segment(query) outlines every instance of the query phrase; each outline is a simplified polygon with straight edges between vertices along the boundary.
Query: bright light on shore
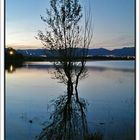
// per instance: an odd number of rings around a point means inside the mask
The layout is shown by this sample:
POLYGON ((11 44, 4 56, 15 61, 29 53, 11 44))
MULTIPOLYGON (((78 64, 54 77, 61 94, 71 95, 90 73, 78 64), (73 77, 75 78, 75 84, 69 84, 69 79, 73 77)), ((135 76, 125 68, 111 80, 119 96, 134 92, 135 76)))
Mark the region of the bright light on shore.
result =
POLYGON ((10 51, 9 54, 12 55, 15 53, 12 51, 10 51))

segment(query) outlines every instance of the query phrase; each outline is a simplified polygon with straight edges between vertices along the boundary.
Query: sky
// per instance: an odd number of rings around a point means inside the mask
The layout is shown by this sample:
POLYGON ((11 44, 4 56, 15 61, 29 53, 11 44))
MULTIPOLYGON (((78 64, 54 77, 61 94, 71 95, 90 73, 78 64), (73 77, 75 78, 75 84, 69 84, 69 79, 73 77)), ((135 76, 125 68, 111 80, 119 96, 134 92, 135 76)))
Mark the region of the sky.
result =
MULTIPOLYGON (((127 47, 135 47, 135 0, 80 0, 83 8, 83 10, 85 6, 88 10, 89 3, 88 5, 88 1, 90 1, 90 6, 92 15, 93 23, 92 28, 93 26, 93 37, 92 41, 90 45, 91 48, 100 48, 113 49, 127 47)), ((5 16, 6 14, 6 22, 5 20, 6 28, 6 46, 8 47, 12 47, 16 49, 33 48, 42 48, 43 46, 40 41, 35 39, 35 35, 36 37, 39 29, 43 31, 45 29, 45 25, 40 18, 40 14, 45 16, 45 12, 46 8, 49 8, 49 0, 6 0, 6 6, 5 4, 6 11, 5 16)))

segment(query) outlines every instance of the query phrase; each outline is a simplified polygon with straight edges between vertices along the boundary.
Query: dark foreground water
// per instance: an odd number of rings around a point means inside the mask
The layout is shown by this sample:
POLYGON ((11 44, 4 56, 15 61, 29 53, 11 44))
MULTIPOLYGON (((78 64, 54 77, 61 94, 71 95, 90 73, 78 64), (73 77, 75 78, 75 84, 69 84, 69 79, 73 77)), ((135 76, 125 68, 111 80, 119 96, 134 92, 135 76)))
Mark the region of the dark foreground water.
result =
MULTIPOLYGON (((134 61, 104 61, 100 62, 87 62, 88 75, 83 79, 79 81, 78 91, 79 93, 79 97, 84 99, 87 104, 87 110, 86 114, 87 124, 89 131, 93 134, 97 133, 103 136, 103 140, 134 140, 135 130, 135 76, 134 61)), ((50 63, 42 62, 35 63, 27 63, 22 67, 16 69, 12 64, 6 72, 6 88, 5 97, 6 105, 5 110, 6 114, 5 118, 6 122, 5 128, 6 126, 5 139, 8 140, 36 140, 38 135, 41 133, 42 129, 49 123, 49 119, 50 115, 54 110, 54 108, 51 101, 57 99, 60 95, 64 95, 66 91, 66 86, 62 83, 58 83, 58 79, 53 79, 53 75, 54 69, 50 63)))

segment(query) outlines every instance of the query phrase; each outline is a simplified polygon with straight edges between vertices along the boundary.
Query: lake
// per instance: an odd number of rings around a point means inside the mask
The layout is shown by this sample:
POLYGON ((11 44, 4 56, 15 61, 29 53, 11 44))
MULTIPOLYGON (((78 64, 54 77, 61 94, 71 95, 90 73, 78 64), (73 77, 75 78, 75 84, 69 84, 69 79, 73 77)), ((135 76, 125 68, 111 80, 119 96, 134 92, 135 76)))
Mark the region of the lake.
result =
MULTIPOLYGON (((103 140, 135 140, 135 65, 134 61, 92 61, 86 63, 87 71, 87 76, 79 81, 78 90, 79 98, 84 99, 86 103, 87 110, 85 116, 87 123, 88 130, 93 134, 97 133, 102 135, 103 140)), ((58 79, 54 79, 54 74, 55 70, 50 62, 26 62, 22 67, 16 68, 11 65, 8 70, 6 70, 5 105, 5 114, 6 112, 5 121, 6 131, 5 136, 6 140, 35 140, 42 130, 49 122, 50 114, 55 110, 52 104, 52 100, 56 100, 60 96, 65 94, 67 89, 66 84, 60 83, 58 79)))

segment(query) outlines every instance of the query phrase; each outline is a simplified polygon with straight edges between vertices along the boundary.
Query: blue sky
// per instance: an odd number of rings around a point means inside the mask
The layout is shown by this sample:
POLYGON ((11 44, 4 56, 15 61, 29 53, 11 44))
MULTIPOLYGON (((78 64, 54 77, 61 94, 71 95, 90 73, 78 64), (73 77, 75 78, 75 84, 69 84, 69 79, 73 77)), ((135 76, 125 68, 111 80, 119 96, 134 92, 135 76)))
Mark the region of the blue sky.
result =
MULTIPOLYGON (((94 31, 93 39, 90 46, 92 48, 101 48, 101 47, 109 49, 119 48, 126 47, 134 47, 134 31, 135 23, 134 19, 135 17, 134 8, 135 0, 90 0, 91 11, 92 11, 93 25, 93 33, 94 31)), ((40 20, 40 15, 45 15, 45 9, 49 7, 49 0, 6 0, 6 45, 9 46, 16 48, 41 48, 43 47, 39 40, 36 40, 35 38, 36 34, 37 36, 38 30, 42 30, 46 29, 44 23, 40 20)), ((81 0, 83 8, 88 6, 87 1, 89 1, 89 0, 81 0)))

